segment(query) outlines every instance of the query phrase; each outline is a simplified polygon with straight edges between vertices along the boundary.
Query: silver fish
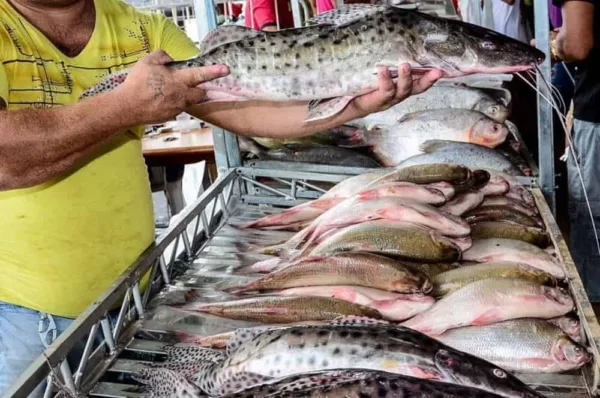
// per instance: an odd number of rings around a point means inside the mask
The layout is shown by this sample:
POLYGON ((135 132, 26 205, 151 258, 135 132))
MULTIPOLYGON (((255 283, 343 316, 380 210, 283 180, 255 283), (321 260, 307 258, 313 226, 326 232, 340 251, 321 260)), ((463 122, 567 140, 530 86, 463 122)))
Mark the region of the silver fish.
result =
POLYGON ((532 244, 518 240, 512 239, 493 238, 487 239, 475 240, 471 248, 463 253, 463 260, 484 263, 509 261, 523 263, 545 271, 554 276, 561 279, 565 277, 564 269, 560 262, 544 250, 532 244))
POLYGON ((494 150, 478 145, 468 143, 451 141, 437 140, 425 141, 421 146, 422 154, 413 156, 399 163, 401 167, 441 162, 462 164, 473 169, 490 169, 503 172, 513 176, 519 176, 524 174, 515 166, 511 163, 509 159, 494 150))
POLYGON ((574 300, 563 288, 541 285, 534 282, 516 279, 489 278, 470 283, 439 300, 433 307, 403 323, 403 326, 409 327, 432 336, 439 335, 450 329, 466 326, 483 326, 506 320, 533 317, 547 319, 562 316, 574 309, 574 300))
MULTIPOLYGON (((207 101, 253 99, 275 101, 312 101, 306 121, 328 118, 342 111, 354 97, 378 89, 377 67, 388 67, 395 74, 400 62, 408 62, 416 70, 442 69, 446 77, 453 77, 482 72, 489 73, 505 73, 529 70, 544 60, 544 54, 536 48, 488 29, 462 22, 386 5, 372 5, 351 16, 336 9, 325 16, 330 22, 311 26, 268 32, 233 25, 221 26, 209 34, 201 43, 202 55, 191 59, 171 62, 168 67, 178 69, 218 64, 229 65, 230 75, 201 84, 207 91, 207 101)), ((85 92, 84 97, 115 88, 126 79, 129 69, 111 75, 85 92)))
POLYGON ((533 319, 528 318, 501 322, 485 326, 470 326, 450 330, 435 338, 454 348, 471 354, 487 360, 509 371, 525 373, 557 373, 580 368, 591 359, 591 355, 581 346, 575 342, 558 327, 545 320, 533 319))
POLYGON ((407 115, 394 126, 384 126, 376 125, 361 134, 361 130, 354 131, 351 137, 352 142, 342 143, 348 147, 357 146, 366 146, 370 148, 373 157, 383 166, 394 166, 411 157, 422 153, 420 147, 423 142, 436 139, 476 144, 490 148, 494 148, 504 142, 509 132, 506 127, 480 112, 467 109, 458 109, 448 108, 418 112, 407 115))
POLYGON ((482 89, 470 87, 448 86, 435 85, 423 93, 408 97, 403 101, 385 111, 375 113, 368 115, 363 118, 352 121, 347 124, 356 126, 362 128, 368 128, 373 125, 379 125, 392 126, 398 123, 407 115, 418 112, 451 108, 456 109, 466 109, 481 112, 499 123, 503 123, 507 118, 509 113, 507 107, 482 89))

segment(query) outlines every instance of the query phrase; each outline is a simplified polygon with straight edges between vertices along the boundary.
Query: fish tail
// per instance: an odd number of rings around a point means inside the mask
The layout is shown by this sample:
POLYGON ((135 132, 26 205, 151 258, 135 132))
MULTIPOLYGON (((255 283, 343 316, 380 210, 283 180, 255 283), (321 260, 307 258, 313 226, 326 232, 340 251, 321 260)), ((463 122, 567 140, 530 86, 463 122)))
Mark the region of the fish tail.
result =
POLYGON ((105 78, 98 83, 89 88, 83 92, 80 96, 80 100, 94 96, 112 90, 117 87, 125 81, 129 73, 129 68, 115 73, 110 74, 105 78))

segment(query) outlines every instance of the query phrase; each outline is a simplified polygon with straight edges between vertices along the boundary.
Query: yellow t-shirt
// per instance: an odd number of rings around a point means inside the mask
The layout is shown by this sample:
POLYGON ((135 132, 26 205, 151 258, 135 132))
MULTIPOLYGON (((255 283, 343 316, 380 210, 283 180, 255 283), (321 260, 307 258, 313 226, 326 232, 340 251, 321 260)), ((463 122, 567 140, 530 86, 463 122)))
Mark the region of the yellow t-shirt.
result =
MULTIPOLYGON (((117 137, 75 169, 52 181, 31 188, 0 191, 0 300, 60 316, 76 317, 102 293, 154 240, 154 221, 150 187, 141 148, 141 139, 144 128, 140 126, 117 137)), ((192 41, 170 20, 160 14, 140 11, 120 0, 95 0, 96 20, 95 29, 85 49, 75 57, 65 56, 41 33, 4 0, 0 0, 0 103, 8 103, 8 111, 26 108, 47 108, 75 103, 82 92, 98 82, 108 74, 131 66, 141 57, 156 49, 164 49, 173 59, 185 59, 197 55, 199 51, 192 41)))

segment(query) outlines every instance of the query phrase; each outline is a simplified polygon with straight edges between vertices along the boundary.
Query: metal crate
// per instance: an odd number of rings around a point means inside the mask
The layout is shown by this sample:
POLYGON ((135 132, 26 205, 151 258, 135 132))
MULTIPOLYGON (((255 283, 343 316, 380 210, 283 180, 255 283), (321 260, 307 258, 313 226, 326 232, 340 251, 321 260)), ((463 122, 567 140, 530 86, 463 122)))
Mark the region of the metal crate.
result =
MULTIPOLYGON (((52 372, 56 378, 55 382, 78 396, 109 397, 133 397, 144 396, 129 377, 141 364, 159 360, 164 345, 172 341, 174 330, 198 330, 207 335, 233 330, 239 326, 238 321, 200 315, 166 323, 159 302, 167 296, 176 300, 178 294, 190 288, 202 288, 207 282, 224 283, 231 275, 231 268, 239 264, 238 243, 265 243, 262 231, 238 231, 234 235, 230 224, 257 218, 269 212, 276 212, 318 196, 328 187, 348 177, 348 174, 259 169, 242 167, 228 170, 194 203, 177 216, 177 221, 123 273, 121 277, 109 288, 33 363, 8 392, 8 396, 22 397, 27 395, 41 381, 52 372), (69 369, 63 359, 82 340, 86 342, 82 361, 73 369, 69 369), (149 272, 152 278, 152 289, 140 290, 140 279, 149 272), (120 308, 115 325, 107 321, 107 314, 114 307, 120 308)), ((579 371, 566 374, 517 375, 548 397, 580 398, 592 396, 598 392, 600 356, 598 348, 600 329, 566 245, 540 189, 532 184, 531 189, 554 245, 567 272, 571 292, 577 303, 577 310, 593 361, 579 371)))

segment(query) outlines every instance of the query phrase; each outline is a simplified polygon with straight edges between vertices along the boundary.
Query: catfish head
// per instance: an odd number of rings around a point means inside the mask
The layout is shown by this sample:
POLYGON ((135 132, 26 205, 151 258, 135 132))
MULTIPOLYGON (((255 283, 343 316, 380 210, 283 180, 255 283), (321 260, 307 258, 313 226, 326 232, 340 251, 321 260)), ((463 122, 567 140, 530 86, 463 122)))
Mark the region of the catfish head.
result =
POLYGON ((422 45, 421 54, 443 69, 448 77, 452 77, 480 73, 508 73, 519 72, 532 69, 545 60, 545 54, 538 49, 528 44, 486 28, 465 22, 436 17, 424 14, 418 28, 424 35, 422 45))

